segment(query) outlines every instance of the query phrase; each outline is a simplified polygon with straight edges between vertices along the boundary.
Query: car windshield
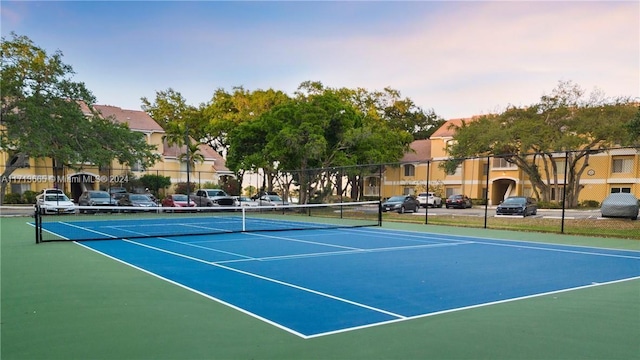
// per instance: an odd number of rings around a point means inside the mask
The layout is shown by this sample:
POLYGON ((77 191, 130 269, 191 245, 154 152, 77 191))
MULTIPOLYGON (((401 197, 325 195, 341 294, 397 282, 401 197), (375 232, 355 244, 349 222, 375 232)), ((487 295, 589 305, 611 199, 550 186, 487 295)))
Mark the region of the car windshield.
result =
POLYGON ((227 195, 224 191, 220 190, 210 190, 208 191, 207 192, 208 196, 212 197, 219 196, 227 196, 227 195))
POLYGON ((108 198, 110 197, 108 193, 104 192, 94 192, 89 194, 92 196, 90 197, 95 198, 108 198))
POLYGON ((130 198, 133 202, 133 200, 142 201, 150 201, 150 199, 145 195, 131 195, 130 198))
POLYGON ((281 198, 277 195, 269 195, 268 198, 270 201, 277 202, 281 202, 283 201, 282 198, 281 198))
POLYGON ((524 198, 515 197, 511 197, 504 200, 505 205, 506 204, 522 204, 526 202, 524 198))
POLYGON ((403 196, 394 196, 390 198, 387 200, 390 202, 400 202, 404 201, 405 197, 403 196))
POLYGON ((66 195, 59 194, 57 195, 48 195, 45 197, 45 201, 69 201, 69 200, 66 195))
POLYGON ((172 197, 174 201, 187 201, 187 196, 185 195, 173 195, 172 197))

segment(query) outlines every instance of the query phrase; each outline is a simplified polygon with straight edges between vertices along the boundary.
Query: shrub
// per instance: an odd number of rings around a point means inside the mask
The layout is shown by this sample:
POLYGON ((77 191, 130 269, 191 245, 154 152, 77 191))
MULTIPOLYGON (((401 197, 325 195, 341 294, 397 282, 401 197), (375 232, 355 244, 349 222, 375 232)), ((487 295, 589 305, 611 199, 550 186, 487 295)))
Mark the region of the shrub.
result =
POLYGON ((600 203, 598 201, 594 200, 585 200, 581 202, 580 207, 591 208, 598 208, 600 207, 600 203))
POLYGON ((22 202, 22 198, 21 194, 15 193, 9 193, 5 195, 5 197, 4 202, 7 204, 19 204, 22 202))
POLYGON ((557 202, 541 201, 540 201, 537 203, 538 207, 538 208, 547 209, 561 209, 563 205, 557 202))
POLYGON ((34 191, 26 190, 22 195, 22 199, 23 203, 28 204, 35 204, 36 202, 36 197, 39 193, 34 191))

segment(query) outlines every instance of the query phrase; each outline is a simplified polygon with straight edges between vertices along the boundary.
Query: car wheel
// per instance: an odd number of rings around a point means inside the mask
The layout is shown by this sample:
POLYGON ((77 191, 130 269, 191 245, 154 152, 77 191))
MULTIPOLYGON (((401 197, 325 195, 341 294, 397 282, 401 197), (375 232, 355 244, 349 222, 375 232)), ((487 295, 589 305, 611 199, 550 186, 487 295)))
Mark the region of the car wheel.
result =
POLYGON ((404 205, 399 209, 398 213, 403 214, 405 213, 405 209, 406 210, 404 205))

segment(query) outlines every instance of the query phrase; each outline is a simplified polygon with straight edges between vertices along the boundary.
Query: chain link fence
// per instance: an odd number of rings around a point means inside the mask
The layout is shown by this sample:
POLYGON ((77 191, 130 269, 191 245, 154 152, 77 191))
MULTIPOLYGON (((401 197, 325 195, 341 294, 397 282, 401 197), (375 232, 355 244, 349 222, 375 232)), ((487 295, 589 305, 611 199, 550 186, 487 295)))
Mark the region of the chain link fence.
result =
POLYGON ((221 188, 233 196, 257 197, 267 193, 280 195, 283 202, 294 204, 329 203, 374 200, 383 200, 396 195, 408 195, 417 196, 428 192, 441 199, 442 207, 424 207, 414 214, 385 214, 385 220, 499 229, 505 229, 633 238, 640 238, 640 221, 622 218, 603 218, 600 207, 610 193, 629 193, 640 199, 640 153, 634 148, 614 148, 595 151, 574 151, 551 153, 518 154, 458 159, 427 159, 420 161, 284 171, 244 171, 235 176, 199 171, 189 173, 185 171, 151 170, 140 172, 107 169, 79 171, 64 167, 56 168, 33 167, 20 169, 2 180, 6 188, 5 203, 34 203, 36 194, 44 188, 53 187, 62 189, 73 199, 77 199, 83 190, 123 188, 129 192, 151 191, 159 200, 168 194, 192 192, 200 188, 221 188), (537 209, 535 215, 523 216, 496 216, 496 209, 504 200, 513 196, 534 198, 537 209), (448 208, 446 200, 453 195, 462 195, 470 200, 472 208, 448 208))

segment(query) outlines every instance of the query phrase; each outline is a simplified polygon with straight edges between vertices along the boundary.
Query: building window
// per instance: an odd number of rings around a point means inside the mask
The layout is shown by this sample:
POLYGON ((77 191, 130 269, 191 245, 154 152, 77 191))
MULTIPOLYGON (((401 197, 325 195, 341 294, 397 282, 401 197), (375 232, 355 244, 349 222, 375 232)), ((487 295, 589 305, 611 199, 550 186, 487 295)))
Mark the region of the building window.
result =
POLYGON ((459 194, 461 193, 460 188, 446 188, 445 190, 445 194, 446 198, 450 197, 452 195, 459 194))
POLYGON ((611 193, 631 193, 631 188, 629 187, 613 187, 615 188, 611 188, 611 193))
POLYGON ((131 170, 134 171, 145 171, 145 170, 144 166, 143 166, 141 161, 137 161, 131 165, 131 170))
POLYGON ((493 158, 493 167, 496 168, 511 168, 516 167, 516 165, 507 161, 505 158, 498 157, 494 157, 496 158, 493 158))
POLYGON ((410 177, 415 176, 415 166, 411 164, 406 164, 408 165, 404 165, 404 176, 406 177, 410 177))
POLYGON ((551 200, 555 201, 559 201, 563 200, 564 196, 564 188, 559 188, 557 192, 556 193, 556 188, 552 187, 551 190, 551 200))
POLYGON ((31 189, 31 187, 29 183, 12 183, 11 186, 11 193, 18 194, 22 194, 26 191, 32 190, 31 189))
POLYGON ((556 170, 558 175, 564 176, 565 172, 566 164, 566 160, 562 160, 560 161, 556 161, 556 170))
POLYGON ((483 163, 483 171, 482 175, 485 176, 487 176, 489 172, 489 163, 483 163))
POLYGON ((612 173, 632 173, 633 163, 632 159, 619 158, 619 159, 614 158, 613 160, 612 169, 612 173))

